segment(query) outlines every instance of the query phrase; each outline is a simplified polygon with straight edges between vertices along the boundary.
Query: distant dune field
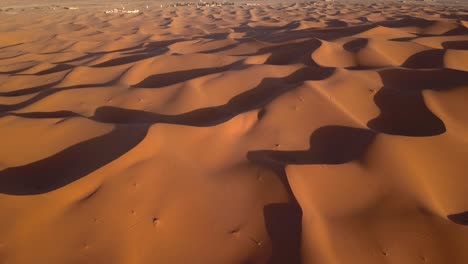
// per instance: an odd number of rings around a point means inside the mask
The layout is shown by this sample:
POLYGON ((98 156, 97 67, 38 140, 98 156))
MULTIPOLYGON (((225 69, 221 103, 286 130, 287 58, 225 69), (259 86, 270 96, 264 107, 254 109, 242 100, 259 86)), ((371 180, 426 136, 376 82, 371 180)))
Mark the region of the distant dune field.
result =
POLYGON ((0 2, 0 264, 76 264, 81 263, 124 264, 143 263, 174 264, 237 264, 258 263, 281 264, 415 263, 468 264, 468 2, 320 1, 294 3, 290 2, 242 1, 229 5, 163 1, 7 1, 0 2))

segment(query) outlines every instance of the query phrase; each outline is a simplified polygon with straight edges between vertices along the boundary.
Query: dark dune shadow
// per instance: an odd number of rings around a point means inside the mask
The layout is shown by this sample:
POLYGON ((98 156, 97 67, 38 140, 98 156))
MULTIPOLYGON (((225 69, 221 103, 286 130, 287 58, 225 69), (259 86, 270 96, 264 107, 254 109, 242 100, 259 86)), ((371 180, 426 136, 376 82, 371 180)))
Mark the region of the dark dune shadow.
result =
POLYGON ((415 54, 409 57, 402 65, 402 67, 416 69, 421 69, 440 68, 444 68, 444 60, 445 50, 439 49, 432 49, 430 50, 426 50, 415 54))
POLYGON ((59 63, 64 64, 69 63, 76 62, 89 59, 94 60, 98 58, 103 55, 113 53, 120 53, 121 57, 116 58, 91 66, 92 67, 108 67, 117 66, 134 62, 142 60, 163 54, 169 50, 168 46, 181 40, 180 38, 175 40, 165 41, 155 41, 144 44, 142 43, 135 46, 130 47, 111 51, 91 52, 79 57, 72 59, 59 62, 59 63))
MULTIPOLYGON (((209 50, 199 51, 199 53, 208 54, 213 53, 220 52, 232 49, 236 47, 240 44, 245 43, 251 42, 255 41, 249 38, 245 38, 241 37, 242 38, 231 38, 229 39, 233 39, 237 42, 233 44, 231 44, 217 48, 211 49, 209 50)), ((172 54, 174 54, 173 52, 172 54)))
MULTIPOLYGON (((199 39, 208 40, 206 41, 222 40, 227 39, 230 33, 212 33, 214 34, 196 35, 189 38, 181 38, 172 40, 158 41, 154 42, 146 43, 142 49, 139 49, 125 53, 123 54, 139 54, 141 55, 146 54, 150 54, 154 56, 160 55, 170 51, 169 46, 178 42, 199 39)), ((215 49, 213 50, 199 52, 202 53, 206 53, 219 52, 215 49)), ((224 50, 229 48, 227 47, 221 47, 219 51, 224 50)), ((228 46, 236 46, 236 44, 228 46)))
POLYGON ((247 33, 247 38, 253 37, 257 35, 261 36, 262 35, 273 33, 281 31, 290 31, 296 29, 300 24, 296 21, 292 21, 285 25, 281 26, 261 26, 251 27, 246 23, 242 23, 240 26, 233 28, 234 32, 238 32, 247 33))
POLYGON ((325 22, 328 27, 345 27, 349 24, 345 22, 337 19, 332 19, 334 20, 330 20, 326 22, 325 22))
POLYGON ((297 203, 283 203, 281 204, 270 204, 264 207, 264 216, 266 228, 272 243, 272 254, 267 264, 297 264, 301 263, 300 258, 301 254, 300 254, 302 223, 302 212, 297 203))
POLYGON ((32 75, 44 75, 59 72, 71 69, 75 67, 75 66, 68 64, 58 64, 53 67, 52 68, 41 71, 34 74, 32 75))
MULTIPOLYGON (((37 87, 25 89, 20 91, 20 93, 27 94, 33 93, 37 93, 36 95, 22 102, 14 104, 8 105, 4 104, 0 104, 0 112, 4 112, 13 111, 17 110, 32 104, 55 93, 62 91, 74 89, 84 88, 99 87, 97 86, 85 86, 87 85, 72 87, 66 87, 62 88, 50 89, 53 85, 50 84, 41 86, 39 90, 37 87)), ((11 91, 7 96, 17 96, 17 91, 11 91)))
POLYGON ((117 126, 110 133, 78 143, 49 157, 26 165, 10 168, 0 171, 0 192, 5 194, 16 195, 26 195, 39 194, 52 191, 62 187, 85 176, 111 162, 127 152, 143 140, 146 135, 148 126, 117 126))
POLYGON ((268 31, 266 35, 262 29, 262 28, 257 29, 256 27, 250 28, 245 30, 246 34, 245 37, 255 39, 261 41, 272 43, 277 43, 294 40, 303 39, 309 39, 313 38, 320 39, 328 41, 334 40, 342 37, 346 37, 354 35, 365 31, 373 28, 376 26, 373 24, 363 24, 354 26, 331 28, 312 28, 297 30, 291 30, 287 31, 277 30, 269 32, 268 31))
POLYGON ((0 60, 5 60, 15 58, 20 57, 28 53, 26 52, 22 52, 24 53, 21 53, 5 57, 0 57, 0 60))
POLYGON ((442 43, 442 46, 446 49, 464 50, 468 50, 468 40, 464 41, 447 41, 442 43))
POLYGON ((195 69, 190 70, 178 71, 166 73, 152 75, 146 78, 140 82, 132 86, 134 88, 160 88, 174 84, 184 82, 189 80, 207 75, 212 74, 223 72, 228 70, 232 68, 241 68, 241 64, 237 62, 221 67, 205 68, 195 69))
POLYGON ((266 78, 258 85, 252 89, 233 97, 224 105, 198 109, 178 115, 164 115, 138 110, 134 110, 111 107, 101 107, 96 110, 95 114, 91 119, 101 122, 110 123, 145 123, 149 124, 158 123, 164 123, 188 125, 193 126, 210 126, 224 122, 241 113, 260 108, 282 94, 300 85, 303 81, 310 80, 321 80, 327 78, 333 74, 335 68, 325 68, 305 67, 298 70, 290 75, 283 78, 266 78))
POLYGON ((0 96, 11 97, 15 96, 19 96, 31 94, 40 92, 44 90, 46 90, 54 86, 59 84, 62 81, 57 81, 55 82, 46 84, 38 86, 16 90, 5 92, 0 92, 0 96))
POLYGON ((225 108, 209 107, 211 108, 198 109, 179 115, 164 115, 140 110, 136 110, 106 106, 97 108, 95 114, 90 119, 100 122, 106 123, 127 124, 152 124, 159 123, 176 124, 201 127, 210 126, 222 123, 230 119, 235 116, 235 113, 228 112, 225 108))
POLYGON ((208 34, 200 36, 200 38, 214 40, 223 40, 228 38, 228 35, 231 33, 211 33, 213 34, 208 34))
POLYGON ((341 126, 325 126, 319 128, 313 132, 310 138, 310 147, 308 150, 288 151, 264 150, 248 151, 247 158, 250 162, 264 166, 273 170, 278 176, 291 195, 292 194, 285 171, 285 166, 290 165, 323 164, 340 164, 361 159, 374 139, 377 134, 371 130, 341 126))
POLYGON ((457 224, 462 225, 468 225, 468 211, 467 211, 459 213, 448 215, 448 219, 457 224))
POLYGON ((157 55, 149 54, 139 54, 137 55, 130 55, 117 58, 106 61, 92 66, 97 68, 104 67, 108 67, 117 66, 130 63, 135 62, 146 59, 156 56, 157 55))
POLYGON ((256 53, 241 54, 241 56, 250 56, 267 54, 271 53, 271 54, 264 64, 275 65, 283 65, 300 63, 305 65, 318 67, 319 65, 314 62, 311 58, 311 53, 321 46, 321 42, 317 39, 310 39, 295 43, 290 43, 261 48, 256 53))
POLYGON ((442 69, 419 70, 407 69, 390 69, 379 71, 379 73, 385 88, 397 89, 404 91, 416 90, 419 91, 424 89, 441 90, 446 90, 462 85, 468 85, 468 72, 444 68, 442 69))
POLYGON ((468 20, 468 15, 452 14, 454 13, 449 14, 445 14, 441 13, 440 16, 442 18, 452 19, 463 20, 468 20))
POLYGON ((359 159, 364 155, 368 147, 374 140, 376 133, 368 129, 364 129, 341 126, 325 126, 319 128, 313 132, 310 138, 310 149, 302 151, 278 151, 268 150, 252 151, 248 153, 247 157, 250 161, 267 165, 284 166, 291 164, 301 165, 308 164, 340 164, 359 159))
POLYGON ((182 41, 186 41, 188 39, 183 38, 179 38, 177 39, 172 40, 156 41, 152 41, 145 44, 141 44, 138 46, 126 51, 121 54, 126 55, 136 55, 147 54, 151 54, 154 56, 162 54, 168 51, 169 51, 169 46, 175 43, 182 41))
POLYGON ((391 41, 396 41, 405 42, 414 40, 420 38, 417 36, 415 37, 408 37, 394 38, 388 39, 391 41))
POLYGON ((356 53, 362 49, 362 48, 366 47, 368 43, 368 39, 366 38, 357 38, 359 39, 352 40, 343 44, 343 48, 347 51, 351 52, 356 53))
POLYGON ((285 151, 263 150, 251 151, 247 153, 247 159, 251 162, 274 170, 290 195, 292 201, 288 204, 275 204, 269 205, 264 208, 264 217, 268 233, 272 242, 272 255, 268 263, 274 264, 289 263, 301 263, 301 243, 302 221, 302 211, 293 194, 286 175, 285 166, 291 164, 340 164, 361 159, 365 154, 369 146, 375 138, 376 133, 371 130, 341 126, 327 126, 316 129, 312 134, 310 138, 310 146, 309 150, 299 151, 285 151))
POLYGON ((128 69, 127 69, 114 79, 104 83, 94 84, 83 84, 65 87, 54 88, 54 86, 60 83, 61 81, 44 85, 39 86, 16 91, 6 92, 0 95, 1 96, 16 96, 37 93, 37 94, 30 98, 24 101, 14 104, 8 105, 0 104, 0 113, 3 112, 14 111, 22 108, 37 102, 46 97, 62 91, 72 90, 77 89, 83 89, 96 88, 110 86, 114 85, 128 69))
POLYGON ((236 47, 242 42, 240 41, 239 41, 236 43, 224 46, 217 48, 211 49, 209 50, 199 51, 199 53, 208 54, 220 52, 235 48, 236 47))
POLYGON ((396 20, 392 20, 380 21, 375 24, 381 26, 394 28, 407 27, 411 27, 426 28, 434 24, 436 21, 424 19, 422 18, 404 15, 401 19, 396 20))
POLYGON ((468 84, 468 73, 461 71, 449 69, 417 70, 407 69, 391 69, 379 71, 384 87, 374 96, 374 100, 381 112, 377 118, 373 119, 368 122, 369 127, 383 133, 408 136, 431 136, 440 134, 446 131, 444 123, 428 109, 423 99, 422 90, 426 89, 439 90, 447 90, 455 88, 459 86, 468 84))
POLYGON ((22 43, 18 43, 9 45, 3 46, 0 47, 0 51, 2 49, 5 49, 17 46, 24 44, 23 41, 22 43))
MULTIPOLYGON (((266 78, 256 87, 232 98, 227 104, 217 107, 203 108, 179 115, 163 115, 137 110, 124 109, 113 107, 100 107, 90 119, 102 122, 126 124, 140 124, 132 125, 118 126, 113 132, 75 145, 48 158, 23 166, 7 169, 0 172, 0 192, 10 194, 21 195, 42 193, 54 190, 72 182, 90 173, 117 158, 133 147, 144 138, 148 125, 156 122, 197 126, 212 126, 226 121, 241 113, 262 107, 276 97, 296 87, 306 80, 317 80, 327 78, 334 72, 334 68, 323 68, 305 67, 284 78, 266 78)), ((30 118, 66 118, 80 115, 70 111, 60 111, 56 112, 8 113, 3 114, 30 118)), ((67 88, 58 88, 41 93, 39 97, 44 97, 55 92, 67 89, 75 89, 79 87, 69 87, 67 88)), ((20 108, 41 98, 36 97, 30 100, 12 108, 20 108)), ((88 88, 87 84, 80 88, 88 88)))
POLYGON ((7 71, 0 72, 0 74, 16 74, 29 69, 33 68, 33 67, 37 65, 30 65, 32 66, 28 66, 23 68, 7 71))
MULTIPOLYGON (((0 105, 0 111, 12 111, 28 105, 54 93, 66 90, 83 88, 100 87, 114 85, 117 81, 123 74, 120 74, 118 78, 105 83, 97 84, 84 84, 66 87, 56 88, 52 90, 51 88, 61 83, 61 80, 46 84, 38 86, 16 90, 5 92, 0 92, 0 96, 6 96, 10 97, 15 96, 21 96, 30 94, 39 93, 37 95, 30 99, 20 103, 13 105, 0 105)), ((35 75, 37 76, 54 73, 71 69, 75 67, 75 66, 69 64, 61 63, 49 69, 44 70, 34 74, 14 74, 17 75, 35 75)))
POLYGON ((442 34, 438 35, 439 36, 447 36, 468 35, 468 29, 466 27, 459 25, 459 26, 442 34))
POLYGON ((70 111, 67 111, 63 110, 65 111, 45 112, 38 112, 18 113, 0 113, 0 117, 11 115, 9 116, 14 116, 26 118, 63 118, 78 117, 82 117, 82 116, 74 112, 70 111))
POLYGON ((344 69, 358 71, 364 71, 373 70, 377 70, 383 68, 380 66, 369 66, 361 65, 358 65, 354 66, 344 67, 344 69))
POLYGON ((326 79, 332 75, 335 71, 335 68, 329 67, 304 67, 285 77, 284 80, 287 83, 293 83, 306 81, 317 80, 322 80, 326 79))
MULTIPOLYGON (((120 126, 110 134, 80 143, 50 157, 24 166, 9 168, 0 172, 0 192, 11 194, 35 194, 50 191, 65 185, 88 174, 123 154, 141 141, 146 133, 146 124, 144 128, 132 126, 120 126)), ((305 67, 284 78, 266 78, 256 87, 232 98, 228 103, 222 106, 199 109, 180 115, 162 115, 136 110, 131 110, 112 107, 101 107, 97 109, 95 114, 91 119, 102 122, 132 124, 136 123, 143 124, 157 123, 158 122, 198 126, 209 126, 221 123, 241 113, 262 107, 276 97, 296 87, 306 80, 317 80, 327 78, 334 72, 334 68, 321 68, 305 67)), ((78 114, 68 111, 60 111, 47 113, 6 113, 12 115, 33 118, 62 118, 78 116, 78 114)), ((88 88, 88 85, 62 88, 58 88, 44 92, 30 100, 13 106, 7 110, 18 109, 53 93, 67 89, 88 88)))
POLYGON ((368 18, 364 16, 360 17, 355 18, 361 21, 361 22, 366 23, 370 22, 368 18))
POLYGON ((129 47, 113 50, 106 51, 102 51, 90 53, 89 54, 99 55, 112 53, 119 52, 126 52, 135 50, 139 49, 143 47, 143 44, 137 44, 137 45, 129 47))
POLYGON ((409 91, 403 92, 398 90, 382 88, 375 96, 374 100, 381 112, 379 116, 373 119, 368 122, 368 127, 387 134, 411 136, 431 136, 441 134, 446 131, 444 123, 435 115, 429 110, 425 104, 422 94, 418 91, 409 91))
POLYGON ((315 50, 321 46, 321 42, 317 39, 311 39, 298 43, 286 44, 277 46, 264 48, 259 50, 259 53, 271 53, 270 57, 266 60, 264 64, 277 65, 284 65, 300 63, 310 66, 319 66, 312 60, 311 55, 315 50))
POLYGON ((100 54, 92 53, 88 53, 88 54, 71 59, 63 61, 58 62, 58 63, 65 64, 69 63, 76 62, 88 59, 93 59, 97 58, 100 54))
MULTIPOLYGON (((117 53, 126 54, 126 52, 132 52, 147 53, 150 51, 151 45, 152 43, 145 48, 144 49, 143 44, 139 44, 134 46, 115 50, 107 51, 92 52, 88 52, 85 55, 72 59, 59 62, 59 63, 64 64, 75 62, 88 59, 96 59, 101 56, 106 54, 117 53)), ((112 64, 119 65, 121 65, 120 64, 112 62, 107 61, 102 63, 108 63, 112 65, 112 64)), ((109 60, 112 61, 113 59, 109 60)), ((127 60, 129 60, 128 57, 127 60)), ((104 67, 106 66, 101 66, 104 67)))
MULTIPOLYGON (((260 108, 282 94, 300 85, 303 81, 310 80, 320 80, 330 77, 334 72, 334 68, 325 68, 305 67, 300 69, 288 76, 281 78, 266 78, 258 85, 252 89, 233 97, 224 105, 198 109, 178 115, 164 115, 138 110, 133 110, 114 107, 101 107, 97 108, 95 114, 91 119, 99 122, 123 124, 128 124, 143 123, 147 124, 158 123, 166 123, 199 126, 210 126, 224 122, 241 113, 260 108)), ((7 112, 17 110, 29 105, 57 92, 76 89, 103 87, 113 84, 117 79, 103 84, 90 84, 65 87, 44 90, 32 98, 17 104, 11 105, 0 105, 0 112, 5 113, 2 115, 12 115, 37 118, 46 118, 58 116, 63 117, 69 117, 78 116, 78 114, 68 111, 61 111, 53 113, 40 112, 32 113, 9 113, 7 112)))

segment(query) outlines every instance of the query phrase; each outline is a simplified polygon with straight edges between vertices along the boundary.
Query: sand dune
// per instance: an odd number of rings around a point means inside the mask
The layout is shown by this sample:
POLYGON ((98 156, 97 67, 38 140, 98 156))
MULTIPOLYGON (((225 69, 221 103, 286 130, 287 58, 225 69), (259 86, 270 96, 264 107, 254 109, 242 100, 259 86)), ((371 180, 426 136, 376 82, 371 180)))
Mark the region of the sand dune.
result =
POLYGON ((174 6, 167 2, 57 2, 43 0, 32 3, 4 0, 0 7, 0 263, 375 263, 468 263, 468 10, 465 3, 315 1, 306 3, 244 2, 223 6, 174 6), (138 13, 126 14, 121 11, 138 9, 138 13), (104 13, 118 7, 118 13, 104 13))

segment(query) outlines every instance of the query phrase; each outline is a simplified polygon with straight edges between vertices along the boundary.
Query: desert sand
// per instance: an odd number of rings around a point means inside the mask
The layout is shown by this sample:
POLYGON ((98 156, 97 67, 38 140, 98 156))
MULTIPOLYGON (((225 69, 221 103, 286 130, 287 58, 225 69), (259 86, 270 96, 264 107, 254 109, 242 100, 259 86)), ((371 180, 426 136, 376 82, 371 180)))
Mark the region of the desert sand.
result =
POLYGON ((0 3, 0 264, 47 263, 79 263, 272 263, 281 264, 308 263, 409 263, 468 264, 468 2, 319 1, 302 3, 253 1, 221 6, 173 6, 176 2, 28 1, 5 0, 0 3))

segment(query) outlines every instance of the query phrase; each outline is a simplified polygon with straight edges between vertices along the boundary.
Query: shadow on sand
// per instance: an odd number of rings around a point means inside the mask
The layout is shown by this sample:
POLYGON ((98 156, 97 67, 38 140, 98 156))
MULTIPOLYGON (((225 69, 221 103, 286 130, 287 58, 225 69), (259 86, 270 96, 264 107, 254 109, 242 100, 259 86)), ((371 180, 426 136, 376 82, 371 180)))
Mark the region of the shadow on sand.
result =
POLYGON ((327 126, 316 129, 312 134, 310 138, 310 149, 301 151, 285 151, 261 150, 248 152, 247 159, 252 163, 267 167, 275 171, 290 194, 291 198, 291 202, 282 204, 273 204, 265 206, 264 211, 265 224, 272 242, 273 252, 269 263, 273 264, 288 263, 301 263, 301 253, 302 211, 290 187, 285 170, 286 165, 299 164, 341 164, 355 160, 361 159, 365 154, 369 146, 375 139, 376 133, 367 129, 354 128, 342 126, 327 126))

